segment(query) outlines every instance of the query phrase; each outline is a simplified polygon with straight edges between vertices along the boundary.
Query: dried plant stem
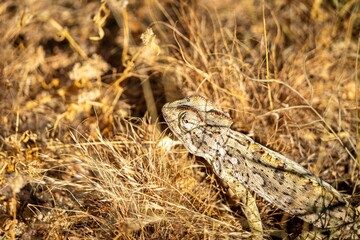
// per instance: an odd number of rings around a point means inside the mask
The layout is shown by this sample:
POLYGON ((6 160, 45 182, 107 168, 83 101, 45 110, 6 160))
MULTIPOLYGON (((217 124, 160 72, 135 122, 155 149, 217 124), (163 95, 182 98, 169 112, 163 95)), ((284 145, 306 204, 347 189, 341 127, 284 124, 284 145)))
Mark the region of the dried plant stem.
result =
MULTIPOLYGON (((268 48, 267 35, 266 25, 265 10, 265 0, 262 0, 262 8, 263 22, 264 40, 266 59, 266 79, 270 79, 271 78, 270 74, 269 65, 269 56, 268 52, 269 52, 268 48)), ((269 102, 270 106, 269 106, 271 110, 274 109, 272 99, 271 86, 269 82, 267 84, 268 90, 268 94, 269 102)))

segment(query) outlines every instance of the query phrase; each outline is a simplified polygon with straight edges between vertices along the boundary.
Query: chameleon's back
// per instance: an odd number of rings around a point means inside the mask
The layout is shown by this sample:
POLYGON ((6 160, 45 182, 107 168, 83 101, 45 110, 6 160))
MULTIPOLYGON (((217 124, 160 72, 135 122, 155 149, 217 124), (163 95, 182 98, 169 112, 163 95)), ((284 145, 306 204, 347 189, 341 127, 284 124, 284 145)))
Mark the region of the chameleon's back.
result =
POLYGON ((320 228, 328 228, 337 227, 349 223, 356 222, 359 217, 358 213, 343 197, 339 192, 330 185, 317 177, 297 163, 255 142, 250 138, 245 135, 231 130, 231 138, 226 146, 227 152, 233 152, 233 158, 240 159, 239 164, 227 166, 228 162, 224 162, 225 168, 232 169, 232 174, 242 183, 268 201, 287 212, 297 216, 307 222, 311 223, 320 228), (237 142, 237 151, 231 150, 232 140, 237 142))

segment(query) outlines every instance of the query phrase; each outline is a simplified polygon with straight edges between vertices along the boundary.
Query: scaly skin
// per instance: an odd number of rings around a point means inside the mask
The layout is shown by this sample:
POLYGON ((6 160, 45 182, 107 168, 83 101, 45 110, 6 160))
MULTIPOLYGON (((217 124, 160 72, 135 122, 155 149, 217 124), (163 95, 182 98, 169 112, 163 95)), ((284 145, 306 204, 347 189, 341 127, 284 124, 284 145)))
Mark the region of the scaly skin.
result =
POLYGON ((229 129, 233 122, 229 115, 216 108, 210 101, 198 96, 194 96, 166 104, 162 108, 163 115, 170 129, 192 154, 205 158, 213 168, 214 173, 221 179, 228 184, 233 191, 240 196, 245 205, 244 210, 255 238, 259 239, 262 234, 261 220, 254 200, 249 198, 244 187, 252 190, 267 201, 285 211, 300 218, 305 221, 312 224, 318 228, 328 229, 332 232, 331 239, 360 239, 360 229, 359 212, 349 204, 341 194, 329 184, 323 181, 297 163, 284 156, 261 145, 242 133, 229 129))

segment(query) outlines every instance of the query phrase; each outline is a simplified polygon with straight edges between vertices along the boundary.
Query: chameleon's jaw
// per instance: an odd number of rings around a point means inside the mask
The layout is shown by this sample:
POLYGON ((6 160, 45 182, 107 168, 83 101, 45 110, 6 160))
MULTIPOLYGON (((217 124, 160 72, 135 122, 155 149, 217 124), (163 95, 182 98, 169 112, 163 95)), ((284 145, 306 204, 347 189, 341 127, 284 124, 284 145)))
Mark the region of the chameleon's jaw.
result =
POLYGON ((162 108, 162 112, 163 116, 169 127, 175 135, 179 138, 182 136, 178 136, 179 131, 181 131, 178 128, 178 116, 179 112, 176 107, 172 106, 174 104, 172 103, 166 103, 162 108))

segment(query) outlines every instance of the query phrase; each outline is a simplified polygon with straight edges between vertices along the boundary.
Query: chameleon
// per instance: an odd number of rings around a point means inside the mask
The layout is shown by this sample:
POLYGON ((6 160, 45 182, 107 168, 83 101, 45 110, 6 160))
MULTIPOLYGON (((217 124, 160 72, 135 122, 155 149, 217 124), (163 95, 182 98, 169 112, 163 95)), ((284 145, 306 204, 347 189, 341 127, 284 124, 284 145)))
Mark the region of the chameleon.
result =
POLYGON ((162 114, 171 131, 182 143, 189 152, 206 160, 212 168, 214 173, 232 189, 239 196, 244 204, 246 218, 250 217, 254 223, 249 224, 255 239, 262 239, 262 231, 261 220, 254 200, 246 191, 250 189, 266 201, 292 215, 297 217, 319 229, 324 229, 331 233, 326 238, 335 239, 360 239, 360 215, 358 210, 354 207, 333 187, 296 162, 256 142, 249 136, 231 129, 233 122, 229 114, 216 107, 211 101, 199 96, 193 96, 165 104, 162 108, 162 114))

